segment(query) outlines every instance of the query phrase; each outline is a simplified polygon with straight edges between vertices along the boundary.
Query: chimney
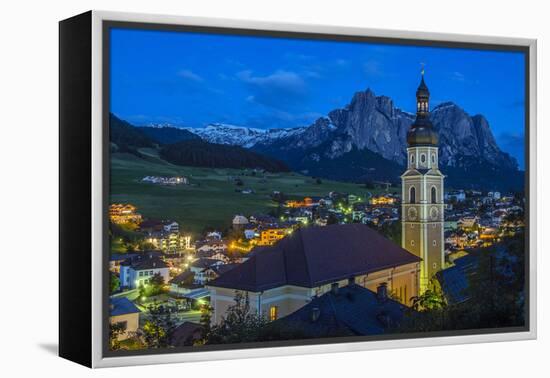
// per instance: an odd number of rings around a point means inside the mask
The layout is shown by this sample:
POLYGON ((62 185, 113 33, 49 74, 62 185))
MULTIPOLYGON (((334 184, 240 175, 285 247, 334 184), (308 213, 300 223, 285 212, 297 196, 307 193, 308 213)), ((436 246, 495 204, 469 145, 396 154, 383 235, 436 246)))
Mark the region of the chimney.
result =
POLYGON ((336 283, 332 283, 331 286, 331 293, 334 295, 338 295, 338 291, 339 287, 337 281, 336 283))
POLYGON ((381 302, 382 302, 386 301, 388 297, 387 288, 387 284, 386 282, 382 282, 377 288, 377 299, 381 302))
POLYGON ((316 322, 319 318, 320 316, 320 309, 317 307, 313 307, 311 313, 311 318, 312 322, 316 322))
POLYGON ((355 277, 353 276, 349 278, 348 279, 348 285, 354 285, 355 283, 355 277))

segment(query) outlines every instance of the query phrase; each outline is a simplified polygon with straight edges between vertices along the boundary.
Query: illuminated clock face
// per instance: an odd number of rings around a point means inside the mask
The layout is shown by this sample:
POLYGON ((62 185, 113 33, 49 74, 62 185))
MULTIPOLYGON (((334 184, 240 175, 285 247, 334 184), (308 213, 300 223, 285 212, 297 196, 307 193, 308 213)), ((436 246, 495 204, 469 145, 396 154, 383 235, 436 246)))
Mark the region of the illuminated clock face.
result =
POLYGON ((412 207, 410 207, 407 212, 408 218, 411 220, 416 220, 417 216, 417 212, 416 208, 412 207))
POLYGON ((439 211, 437 208, 438 207, 432 207, 430 210, 430 216, 432 220, 436 220, 438 219, 439 211))

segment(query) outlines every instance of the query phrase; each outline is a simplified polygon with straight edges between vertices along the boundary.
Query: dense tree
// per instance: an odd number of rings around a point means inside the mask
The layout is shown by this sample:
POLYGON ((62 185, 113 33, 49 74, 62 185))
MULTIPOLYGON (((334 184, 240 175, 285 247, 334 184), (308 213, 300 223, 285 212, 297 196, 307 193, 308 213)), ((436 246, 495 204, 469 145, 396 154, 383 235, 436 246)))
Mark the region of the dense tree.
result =
POLYGON ((125 121, 118 118, 111 113, 110 116, 110 142, 116 144, 118 152, 127 152, 137 154, 137 149, 144 147, 152 147, 156 144, 151 139, 137 128, 125 121))
POLYGON ((440 290, 436 287, 432 287, 432 288, 425 291, 422 295, 416 296, 411 298, 412 302, 412 308, 416 311, 437 311, 442 310, 446 308, 446 303, 444 298, 440 290))
POLYGON ((109 337, 110 349, 112 350, 116 350, 120 349, 120 343, 118 339, 119 336, 125 332, 125 327, 123 323, 111 323, 109 326, 109 337))
POLYGON ((172 144, 164 145, 160 152, 160 156, 164 159, 174 164, 189 166, 211 167, 222 168, 261 168, 271 172, 286 172, 289 170, 287 166, 278 160, 238 146, 234 146, 210 143, 200 140, 188 140, 172 144))
POLYGON ((267 320, 264 316, 253 311, 251 311, 248 294, 237 291, 234 298, 235 304, 229 307, 226 312, 220 323, 212 326, 205 336, 204 344, 222 344, 235 343, 252 342, 260 340, 263 327, 267 324, 267 320))
POLYGON ((164 278, 157 272, 150 280, 147 284, 141 285, 139 289, 139 293, 140 297, 149 297, 153 296, 158 295, 165 291, 164 285, 165 286, 164 278))
POLYGON ((120 279, 113 273, 111 273, 110 276, 110 292, 111 294, 119 290, 120 286, 120 279))
POLYGON ((148 317, 142 329, 144 341, 148 348, 164 348, 169 346, 171 335, 175 327, 175 323, 172 319, 171 314, 161 306, 151 305, 148 308, 148 317))

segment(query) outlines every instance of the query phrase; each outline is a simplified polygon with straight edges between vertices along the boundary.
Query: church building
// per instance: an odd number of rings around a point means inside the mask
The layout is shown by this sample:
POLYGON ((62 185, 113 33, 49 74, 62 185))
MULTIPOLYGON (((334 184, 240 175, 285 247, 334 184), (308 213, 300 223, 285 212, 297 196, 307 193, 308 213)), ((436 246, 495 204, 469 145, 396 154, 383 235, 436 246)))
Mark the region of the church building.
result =
POLYGON ((422 79, 416 93, 417 107, 416 118, 407 134, 407 169, 402 176, 402 247, 422 259, 420 273, 420 292, 424 291, 430 286, 430 281, 436 273, 444 268, 444 176, 438 168, 438 136, 429 118, 429 98, 430 94, 424 80, 424 71, 422 71, 422 79))

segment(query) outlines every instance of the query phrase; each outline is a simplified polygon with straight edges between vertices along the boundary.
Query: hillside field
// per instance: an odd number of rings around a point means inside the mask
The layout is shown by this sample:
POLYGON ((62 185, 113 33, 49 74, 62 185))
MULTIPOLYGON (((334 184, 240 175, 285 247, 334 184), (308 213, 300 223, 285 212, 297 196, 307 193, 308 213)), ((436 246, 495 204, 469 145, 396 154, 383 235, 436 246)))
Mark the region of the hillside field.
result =
POLYGON ((294 173, 271 173, 251 175, 249 170, 185 167, 174 165, 159 159, 156 151, 152 149, 140 149, 143 159, 128 153, 115 153, 111 155, 111 203, 131 203, 137 206, 139 211, 145 218, 170 219, 178 221, 182 230, 196 236, 208 227, 222 230, 230 226, 234 214, 250 215, 257 213, 267 213, 277 206, 271 199, 270 194, 274 191, 279 191, 292 196, 325 196, 331 191, 345 192, 365 198, 369 192, 363 185, 324 180, 318 185, 313 178, 294 173), (165 186, 140 182, 144 176, 186 176, 189 180, 191 185, 165 186), (235 189, 253 189, 253 194, 242 194, 235 189), (234 182, 234 178, 242 179, 243 185, 238 187, 234 182))

